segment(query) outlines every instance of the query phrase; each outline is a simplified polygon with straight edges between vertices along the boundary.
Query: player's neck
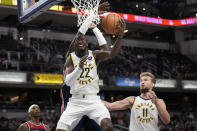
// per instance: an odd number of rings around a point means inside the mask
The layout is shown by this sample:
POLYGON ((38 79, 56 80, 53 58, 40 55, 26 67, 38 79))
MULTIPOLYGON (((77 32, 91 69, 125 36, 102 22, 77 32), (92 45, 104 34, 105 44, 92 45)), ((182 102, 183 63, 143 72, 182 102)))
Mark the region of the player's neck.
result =
POLYGON ((141 95, 140 96, 145 99, 149 99, 147 91, 146 93, 141 93, 141 95))
POLYGON ((75 52, 77 56, 81 58, 82 57, 87 54, 88 54, 88 50, 87 49, 85 50, 77 51, 75 52))
POLYGON ((36 125, 39 125, 40 123, 40 118, 33 118, 29 121, 32 123, 36 125))

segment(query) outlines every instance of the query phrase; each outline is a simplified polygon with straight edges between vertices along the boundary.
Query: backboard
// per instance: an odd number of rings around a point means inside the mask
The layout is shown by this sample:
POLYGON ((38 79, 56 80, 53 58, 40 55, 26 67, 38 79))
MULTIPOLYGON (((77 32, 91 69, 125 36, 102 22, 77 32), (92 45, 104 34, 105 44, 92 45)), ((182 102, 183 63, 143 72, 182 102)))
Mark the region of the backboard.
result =
POLYGON ((30 21, 41 14, 42 13, 47 10, 52 6, 59 3, 60 2, 64 0, 17 0, 18 10, 18 17, 20 22, 22 23, 26 23, 30 21))

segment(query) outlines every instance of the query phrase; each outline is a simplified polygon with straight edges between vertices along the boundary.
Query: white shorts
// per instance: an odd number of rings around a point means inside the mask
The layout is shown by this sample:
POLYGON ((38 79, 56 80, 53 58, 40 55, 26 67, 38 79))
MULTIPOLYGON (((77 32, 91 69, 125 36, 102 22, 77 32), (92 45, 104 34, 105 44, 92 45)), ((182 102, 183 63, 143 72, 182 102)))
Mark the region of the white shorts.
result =
POLYGON ((71 131, 79 122, 84 115, 86 115, 91 119, 95 120, 98 125, 100 125, 102 120, 105 118, 107 118, 111 119, 110 114, 108 110, 105 106, 101 101, 99 96, 96 95, 84 98, 80 98, 73 96, 72 97, 68 103, 66 110, 64 111, 59 120, 57 125, 56 129, 60 129, 68 131, 71 131))

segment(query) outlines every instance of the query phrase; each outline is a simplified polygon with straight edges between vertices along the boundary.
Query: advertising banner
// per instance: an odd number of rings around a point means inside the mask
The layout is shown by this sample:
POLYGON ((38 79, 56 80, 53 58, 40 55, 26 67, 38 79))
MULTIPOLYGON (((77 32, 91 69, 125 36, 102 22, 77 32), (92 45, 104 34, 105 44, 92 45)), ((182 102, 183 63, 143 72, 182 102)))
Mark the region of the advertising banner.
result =
MULTIPOLYGON (((117 77, 115 78, 116 82, 116 85, 119 86, 126 86, 135 87, 139 87, 140 85, 140 79, 138 78, 132 77, 128 78, 124 77, 117 77)), ((156 83, 155 87, 168 88, 176 88, 176 82, 175 80, 161 79, 156 79, 156 83)))
POLYGON ((156 79, 156 83, 155 87, 168 88, 176 88, 176 80, 162 79, 156 79))
POLYGON ((132 77, 128 78, 122 77, 117 77, 115 78, 116 82, 116 85, 119 86, 127 86, 136 87, 140 86, 140 79, 138 78, 132 77))
POLYGON ((182 83, 183 88, 186 89, 197 89, 197 81, 185 80, 183 80, 182 83))
POLYGON ((27 81, 27 74, 26 73, 14 72, 0 72, 0 82, 3 83, 8 83, 6 82, 13 83, 26 83, 27 81))
POLYGON ((39 84, 62 84, 63 82, 63 78, 62 80, 63 76, 64 75, 56 74, 45 74, 35 73, 34 76, 34 83, 39 84))

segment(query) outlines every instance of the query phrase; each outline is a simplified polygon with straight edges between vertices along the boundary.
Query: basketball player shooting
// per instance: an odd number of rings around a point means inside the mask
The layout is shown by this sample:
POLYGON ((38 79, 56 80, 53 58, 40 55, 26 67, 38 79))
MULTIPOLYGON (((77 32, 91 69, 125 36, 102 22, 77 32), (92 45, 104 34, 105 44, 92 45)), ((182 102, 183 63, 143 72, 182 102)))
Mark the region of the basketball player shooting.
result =
MULTIPOLYGON (((101 127, 93 120, 86 116, 83 116, 82 118, 76 126, 72 131, 84 131, 82 130, 89 131, 102 131, 101 127)), ((64 113, 62 112, 66 109, 70 96, 71 98, 70 91, 70 87, 63 83, 63 87, 62 85, 60 92, 62 93, 60 94, 62 101, 62 105, 61 112, 64 113)), ((98 10, 98 14, 102 14, 106 12, 110 7, 110 4, 107 2, 103 2, 103 3, 99 5, 98 10)), ((104 39, 102 36, 100 36, 101 33, 97 27, 94 23, 92 23, 89 28, 92 29, 97 38, 104 39)), ((100 49, 103 50, 108 51, 109 49, 106 41, 99 41, 100 49)), ((70 53, 74 51, 74 40, 70 45, 68 50, 66 54, 66 58, 68 57, 70 53)), ((65 72, 66 67, 64 64, 64 67, 63 72, 65 72)))
MULTIPOLYGON (((121 46, 121 41, 124 35, 124 31, 126 26, 124 20, 120 18, 120 24, 116 26, 120 31, 118 36, 111 51, 96 50, 94 51, 88 50, 88 43, 85 34, 88 28, 92 22, 94 16, 92 15, 88 16, 80 28, 74 41, 74 52, 70 53, 66 61, 65 84, 71 87, 71 91, 72 96, 68 104, 66 109, 61 116, 56 127, 56 131, 68 131, 72 130, 84 115, 87 115, 89 118, 94 120, 102 127, 103 131, 111 131, 113 130, 109 112, 102 102, 101 103, 100 97, 96 95, 99 91, 99 87, 98 82, 99 78, 97 72, 97 67, 99 63, 105 60, 113 57, 118 54, 121 46)), ((99 40, 102 44, 103 39, 98 38, 98 42, 99 40)), ((99 33, 98 37, 103 34, 99 33)))
POLYGON ((159 131, 158 122, 158 115, 164 124, 168 124, 170 121, 170 116, 166 108, 166 106, 165 102, 161 99, 157 98, 156 94, 155 93, 152 89, 154 88, 156 81, 155 77, 152 73, 146 72, 140 74, 140 89, 141 95, 136 97, 135 96, 131 96, 124 99, 120 101, 118 101, 111 103, 104 101, 102 102, 104 102, 106 106, 110 111, 119 110, 131 109, 130 122, 129 131, 159 131))
MULTIPOLYGON (((83 116, 79 122, 76 126, 72 131, 84 131, 82 130, 89 131, 102 131, 101 127, 93 120, 86 116, 83 116)), ((63 87, 61 89, 61 96, 60 94, 62 101, 62 105, 61 112, 64 113, 62 112, 66 109, 67 105, 68 102, 70 97, 71 97, 70 92, 70 87, 63 83, 63 87)), ((96 25, 92 23, 90 27, 90 30, 91 28, 97 37, 100 32, 95 32, 95 30, 96 30, 100 31, 99 30, 96 25)), ((100 47, 101 50, 108 51, 109 49, 106 43, 106 41, 102 41, 105 43, 101 43, 98 45, 102 45, 100 47)), ((68 51, 69 52, 71 53, 70 51, 72 47, 73 48, 75 47, 71 46, 75 44, 74 43, 73 41, 68 51)), ((65 66, 63 72, 65 72, 65 68, 66 70, 65 66)), ((67 56, 69 56, 69 55, 67 52, 67 56)))

